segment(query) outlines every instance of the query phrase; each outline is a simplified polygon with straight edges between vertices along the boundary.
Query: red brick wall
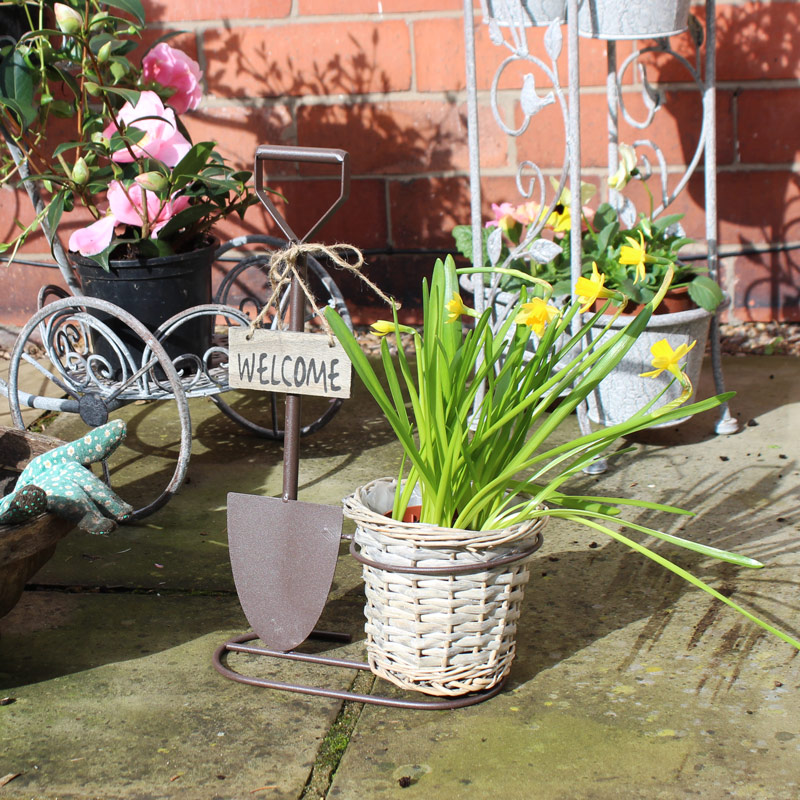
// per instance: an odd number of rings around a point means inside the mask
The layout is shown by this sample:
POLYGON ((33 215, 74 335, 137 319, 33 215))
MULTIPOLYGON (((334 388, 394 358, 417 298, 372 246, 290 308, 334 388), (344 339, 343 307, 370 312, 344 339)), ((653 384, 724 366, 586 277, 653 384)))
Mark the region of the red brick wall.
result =
MULTIPOLYGON (((182 42, 197 55, 206 73, 208 94, 202 106, 186 120, 194 138, 215 137, 223 153, 249 167, 258 143, 280 143, 343 148, 351 152, 353 176, 351 198, 319 236, 326 242, 347 241, 366 249, 451 248, 451 226, 469 221, 469 197, 462 13, 462 0, 239 0, 227 7, 209 0, 145 0, 152 28, 186 30, 182 42)), ((763 248, 764 244, 800 241, 798 160, 800 91, 800 5, 796 2, 734 2, 718 5, 718 137, 720 237, 722 246, 763 248)), ((551 174, 558 171, 563 157, 563 132, 554 107, 546 108, 525 136, 514 143, 503 138, 488 110, 488 87, 503 51, 491 45, 478 15, 477 46, 484 204, 516 199, 513 176, 517 159, 530 158, 551 174)), ((723 268, 739 319, 800 319, 798 253, 763 253, 724 259, 723 268)), ((653 61, 652 78, 664 84, 669 102, 658 114, 652 138, 659 141, 674 173, 691 157, 699 130, 700 102, 676 66, 653 61)), ((605 43, 581 39, 583 160, 588 178, 600 183, 605 175, 605 43)), ((296 170, 282 167, 269 178, 291 201, 284 213, 297 231, 311 224, 324 210, 338 188, 333 180, 303 180, 296 170)), ((429 272, 433 256, 398 255, 370 258, 371 276, 413 308, 421 275, 429 272)), ((702 176, 697 176, 677 205, 691 234, 703 236, 702 176)), ((245 230, 276 231, 258 207, 248 212, 245 230)), ((355 306, 371 305, 371 298, 360 286, 344 280, 355 306)), ((629 76, 625 89, 635 110, 640 89, 629 76)), ((541 29, 530 34, 534 52, 543 54, 541 29)), ((623 125, 620 138, 629 142, 635 134, 623 125)), ((503 101, 505 110, 514 113, 511 93, 503 101)), ((618 44, 621 60, 633 45, 618 44)), ((230 224, 222 232, 227 235, 241 228, 230 224)), ((560 68, 566 76, 565 53, 560 68)), ((694 9, 702 19, 704 6, 694 9)))

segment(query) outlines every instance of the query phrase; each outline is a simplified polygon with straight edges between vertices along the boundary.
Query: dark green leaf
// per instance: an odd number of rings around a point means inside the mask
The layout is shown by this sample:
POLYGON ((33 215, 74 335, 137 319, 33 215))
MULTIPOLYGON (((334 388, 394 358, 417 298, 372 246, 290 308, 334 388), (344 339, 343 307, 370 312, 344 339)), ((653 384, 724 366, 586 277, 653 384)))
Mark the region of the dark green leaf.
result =
MULTIPOLYGON (((66 190, 61 190, 54 195, 47 208, 46 217, 51 236, 54 238, 57 232, 59 223, 64 210, 66 194, 66 190)), ((51 246, 54 239, 51 237, 51 246)))
POLYGON ((172 187, 173 191, 179 191, 192 181, 197 179, 199 172, 206 164, 214 146, 214 142, 201 142, 194 145, 174 168, 173 172, 172 187))
POLYGON ((12 55, 3 59, 0 63, 0 99, 7 100, 4 104, 18 115, 23 125, 28 126, 36 119, 37 110, 33 100, 35 80, 35 72, 25 61, 21 53, 14 51, 12 55))
POLYGON ((209 208, 207 204, 197 204, 189 207, 173 217, 159 232, 159 238, 168 239, 182 229, 191 226, 203 218, 209 212, 209 208))
POLYGON ((117 87, 109 86, 99 86, 100 91, 107 93, 111 93, 122 97, 133 105, 135 106, 138 102, 141 93, 139 91, 117 87))
POLYGON ((140 0, 106 0, 106 5, 119 9, 131 15, 143 26, 145 22, 145 14, 143 6, 140 0))
POLYGON ((688 286, 689 297, 699 306, 707 311, 714 312, 723 299, 723 294, 720 287, 713 279, 706 275, 698 275, 688 286))

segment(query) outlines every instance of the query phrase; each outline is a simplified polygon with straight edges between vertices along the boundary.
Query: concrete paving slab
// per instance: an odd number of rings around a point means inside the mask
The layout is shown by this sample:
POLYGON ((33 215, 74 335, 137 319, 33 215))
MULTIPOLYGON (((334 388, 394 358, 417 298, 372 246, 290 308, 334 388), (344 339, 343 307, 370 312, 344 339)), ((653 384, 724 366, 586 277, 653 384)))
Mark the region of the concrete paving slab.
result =
MULTIPOLYGON (((257 438, 220 413, 209 399, 197 399, 190 402, 193 431, 192 451, 185 486, 164 508, 135 524, 125 525, 109 536, 95 536, 76 530, 63 540, 55 558, 35 577, 36 582, 61 585, 82 584, 170 589, 234 591, 227 550, 226 505, 228 491, 279 497, 282 492, 283 451, 281 442, 257 438)), ((355 487, 377 476, 392 474, 399 468, 400 451, 375 405, 359 387, 351 400, 320 432, 302 438, 299 499, 315 503, 340 505, 341 499, 355 487)), ((112 483, 127 501, 141 507, 162 492, 176 467, 181 430, 173 402, 163 401, 128 406, 115 414, 127 420, 129 436, 111 461, 112 483)), ((83 423, 73 415, 59 415, 47 431, 68 441, 85 432, 83 423)))
MULTIPOLYGON (((246 626, 235 598, 84 594, 33 592, 2 623, 0 682, 14 703, 0 707, 0 774, 23 773, 0 791, 3 798, 57 797, 62 798, 225 798, 259 796, 295 799, 304 787, 320 744, 338 711, 338 702, 276 692, 267 698, 247 686, 223 679, 211 668, 210 659, 216 645, 246 626)), ((346 673, 328 677, 334 688, 347 688, 351 679, 346 673)), ((279 665, 272 670, 279 680, 286 668, 279 665)), ((302 675, 311 670, 298 667, 292 673, 302 675)))
MULTIPOLYGON (((516 798, 708 797, 789 798, 798 795, 800 657, 707 596, 615 543, 553 523, 535 562, 520 629, 517 657, 505 692, 485 704, 455 712, 416 712, 365 706, 345 750, 327 797, 357 800, 367 797, 516 798)), ((106 538, 71 532, 12 614, 0 621, 0 694, 17 700, 0 708, 0 773, 25 772, 0 790, 0 798, 198 798, 299 797, 340 703, 239 685, 217 675, 208 663, 216 645, 248 628, 233 592, 226 547, 224 503, 228 490, 280 494, 281 446, 246 436, 206 401, 193 401, 194 443, 188 483, 165 509, 106 538)), ((800 634, 797 496, 800 485, 800 374, 796 358, 725 359, 727 384, 740 393, 731 406, 744 425, 735 437, 715 437, 713 413, 632 442, 637 451, 612 460, 609 472, 578 482, 588 491, 644 497, 694 508, 699 514, 690 521, 639 513, 636 519, 762 559, 768 568, 757 572, 737 570, 659 545, 657 549, 795 635, 800 634)), ((321 433, 302 441, 301 500, 332 503, 371 478, 394 473, 399 453, 373 405, 361 391, 321 433)), ((133 436, 119 455, 119 491, 145 496, 169 472, 176 439, 174 413, 166 403, 127 407, 133 436)), ((353 633, 355 642, 331 652, 358 659, 363 645, 363 598, 358 567, 343 548, 321 626, 353 633)), ((232 655, 236 669, 346 687, 353 675, 232 655)), ((70 439, 76 420, 60 416, 50 431, 70 439)), ((707 370, 700 393, 711 392, 707 370)))

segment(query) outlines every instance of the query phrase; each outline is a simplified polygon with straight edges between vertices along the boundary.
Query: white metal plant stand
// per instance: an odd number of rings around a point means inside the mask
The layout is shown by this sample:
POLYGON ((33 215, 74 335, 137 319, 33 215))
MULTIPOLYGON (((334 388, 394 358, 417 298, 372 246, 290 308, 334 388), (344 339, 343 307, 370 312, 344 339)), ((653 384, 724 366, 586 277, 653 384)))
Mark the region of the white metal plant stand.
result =
MULTIPOLYGON (((504 135, 514 138, 523 136, 536 125, 536 115, 546 106, 555 104, 561 111, 564 127, 564 157, 555 191, 548 191, 541 168, 527 159, 517 164, 516 184, 521 197, 546 210, 501 264, 499 227, 486 244, 491 263, 500 267, 520 258, 546 263, 553 257, 547 240, 538 237, 566 185, 571 187, 571 218, 581 219, 581 129, 579 65, 579 34, 597 36, 595 4, 598 0, 480 0, 491 42, 504 52, 491 84, 490 101, 494 119, 504 135), (498 89, 502 75, 513 65, 529 68, 518 91, 522 123, 508 122, 502 115, 498 89), (533 25, 546 26, 542 55, 530 51, 526 30, 533 25), (559 73, 559 58, 563 51, 565 29, 567 54, 566 91, 559 73), (549 85, 546 91, 537 90, 537 78, 549 85)), ((613 175, 618 165, 618 134, 620 114, 629 125, 644 132, 633 144, 646 167, 659 178, 654 217, 664 212, 685 188, 704 157, 705 241, 709 276, 716 279, 718 271, 715 75, 715 0, 706 0, 706 31, 693 16, 689 18, 689 29, 695 50, 693 61, 675 50, 668 35, 676 31, 668 27, 648 45, 637 48, 619 63, 616 38, 650 38, 653 34, 634 35, 629 29, 600 36, 607 39, 608 171, 613 175), (701 95, 703 114, 698 144, 682 175, 668 174, 666 159, 658 143, 644 136, 664 103, 664 93, 649 81, 642 56, 658 52, 677 60, 701 95), (625 75, 638 68, 646 114, 638 120, 628 111, 621 88, 625 75), (705 55, 700 51, 705 37, 705 55)), ((477 91, 473 2, 464 0, 464 18, 470 171, 473 263, 483 263, 477 91)), ((711 324, 711 357, 716 391, 724 392, 719 343, 719 321, 715 314, 711 324)), ((500 307, 496 282, 486 294, 482 274, 471 278, 476 308, 481 313, 487 303, 500 307)), ((581 226, 573 225, 570 232, 571 272, 573 286, 581 271, 581 226)), ((631 201, 612 190, 609 199, 625 222, 632 225, 636 217, 631 201)), ((739 428, 726 403, 722 405, 716 433, 733 433, 739 428)), ((662 12, 667 0, 643 0, 638 7, 652 7, 653 18, 662 12)), ((579 421, 584 432, 590 429, 585 406, 579 408, 579 421)))

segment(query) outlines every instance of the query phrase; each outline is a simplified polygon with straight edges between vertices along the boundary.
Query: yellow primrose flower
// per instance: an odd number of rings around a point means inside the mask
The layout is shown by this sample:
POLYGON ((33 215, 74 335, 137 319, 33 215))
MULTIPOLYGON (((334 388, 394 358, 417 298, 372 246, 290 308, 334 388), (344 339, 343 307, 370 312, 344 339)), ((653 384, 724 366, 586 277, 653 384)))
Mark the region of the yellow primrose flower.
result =
POLYGON ((395 326, 394 322, 386 320, 379 320, 371 325, 371 329, 374 334, 380 337, 386 336, 387 334, 395 332, 395 326))
POLYGON ((635 151, 632 146, 625 144, 620 144, 618 149, 619 163, 618 169, 607 181, 610 188, 620 191, 625 187, 637 170, 636 164, 637 160, 635 151))
POLYGON ((536 335, 540 337, 543 335, 546 325, 559 315, 558 310, 541 299, 535 297, 529 302, 523 303, 514 320, 516 324, 524 324, 531 328, 536 335))
POLYGON ((656 377, 666 370, 671 372, 678 380, 683 380, 683 373, 677 363, 696 345, 696 340, 689 345, 682 344, 674 351, 666 339, 662 339, 651 346, 652 364, 655 369, 651 371, 640 374, 640 377, 656 377))
MULTIPOLYGON (((555 233, 569 231, 571 228, 571 205, 572 199, 570 190, 566 185, 562 190, 553 211, 548 218, 546 225, 552 229, 555 233)), ((591 183, 581 182, 581 205, 582 207, 595 195, 597 188, 591 183)), ((552 187, 557 190, 559 183, 555 178, 551 177, 550 180, 552 187)))
POLYGON ((582 276, 577 279, 575 286, 575 290, 577 298, 583 304, 579 311, 582 313, 586 312, 599 297, 605 299, 613 297, 615 293, 604 287, 605 275, 599 272, 597 268, 596 262, 592 262, 592 274, 590 278, 586 278, 582 276))
POLYGON ((553 211, 549 216, 546 224, 556 233, 569 231, 571 228, 571 216, 570 207, 559 202, 555 207, 553 211))
POLYGON ((619 262, 624 265, 635 265, 636 271, 634 282, 645 279, 645 264, 648 260, 642 232, 639 231, 640 242, 628 236, 624 237, 629 244, 621 246, 619 262))

